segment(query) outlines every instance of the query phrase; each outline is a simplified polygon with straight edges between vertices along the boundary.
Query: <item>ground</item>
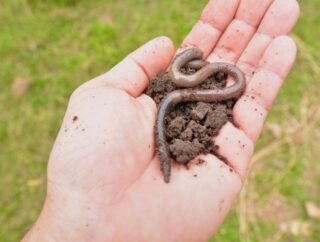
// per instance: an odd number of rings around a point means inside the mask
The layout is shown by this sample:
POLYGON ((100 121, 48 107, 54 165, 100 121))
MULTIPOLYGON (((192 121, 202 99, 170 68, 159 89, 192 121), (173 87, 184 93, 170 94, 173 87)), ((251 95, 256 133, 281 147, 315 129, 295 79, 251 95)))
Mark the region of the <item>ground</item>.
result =
MULTIPOLYGON (((177 46, 196 20, 206 0, 178 0, 174 1, 126 0, 117 1, 105 0, 92 1, 78 0, 11 0, 2 2, 0 9, 0 185, 0 241, 18 241, 34 221, 40 211, 45 195, 46 169, 48 155, 55 138, 71 92, 80 84, 104 72, 141 44, 158 35, 166 35, 172 38, 177 46)), ((238 241, 307 241, 320 241, 320 216, 317 210, 320 206, 320 164, 318 160, 320 140, 320 101, 318 96, 320 68, 320 14, 320 0, 300 1, 302 10, 301 18, 294 31, 293 36, 299 48, 298 59, 272 110, 254 156, 250 175, 246 181, 246 185, 231 214, 211 242, 238 241)))

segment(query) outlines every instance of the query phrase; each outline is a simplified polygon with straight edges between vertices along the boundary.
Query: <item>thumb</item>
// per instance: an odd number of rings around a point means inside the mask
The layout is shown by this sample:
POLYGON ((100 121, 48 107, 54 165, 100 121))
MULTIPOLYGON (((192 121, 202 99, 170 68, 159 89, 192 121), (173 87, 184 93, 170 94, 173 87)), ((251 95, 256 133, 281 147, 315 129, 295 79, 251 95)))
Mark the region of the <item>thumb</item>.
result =
POLYGON ((101 86, 109 86, 126 91, 130 96, 136 97, 140 95, 146 87, 150 79, 160 72, 164 70, 168 67, 175 52, 175 48, 171 40, 167 37, 158 37, 148 42, 130 54, 108 72, 94 79, 87 84, 94 87, 101 86))

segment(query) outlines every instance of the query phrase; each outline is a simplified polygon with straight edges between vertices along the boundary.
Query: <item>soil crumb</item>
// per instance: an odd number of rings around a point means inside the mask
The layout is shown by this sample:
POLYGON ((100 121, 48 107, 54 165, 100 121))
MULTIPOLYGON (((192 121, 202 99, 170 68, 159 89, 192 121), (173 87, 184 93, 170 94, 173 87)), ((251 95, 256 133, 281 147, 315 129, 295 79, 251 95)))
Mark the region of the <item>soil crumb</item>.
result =
POLYGON ((78 116, 73 116, 72 121, 75 122, 78 120, 78 116))
MULTIPOLYGON (((215 145, 212 137, 217 135, 224 124, 228 121, 233 122, 232 117, 232 110, 236 100, 233 99, 220 102, 207 103, 203 102, 188 102, 178 104, 170 113, 166 119, 166 135, 171 157, 180 163, 187 165, 189 162, 200 154, 206 154, 210 153, 216 155, 216 152, 219 147, 215 145)), ((169 93, 180 88, 173 83, 167 73, 161 73, 151 80, 145 92, 148 95, 154 100, 159 108, 159 104, 164 97, 169 93)), ((210 77, 200 85, 191 89, 221 89, 226 87, 227 79, 227 75, 221 74, 219 73, 210 77)), ((189 74, 194 73, 196 70, 189 68, 183 68, 182 71, 189 74)))

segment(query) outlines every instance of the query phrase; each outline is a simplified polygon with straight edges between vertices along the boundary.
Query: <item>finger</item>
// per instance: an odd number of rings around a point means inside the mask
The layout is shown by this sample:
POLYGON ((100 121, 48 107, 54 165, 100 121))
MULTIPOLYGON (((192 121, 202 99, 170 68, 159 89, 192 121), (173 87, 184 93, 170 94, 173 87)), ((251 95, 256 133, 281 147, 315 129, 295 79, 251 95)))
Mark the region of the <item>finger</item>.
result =
POLYGON ((274 0, 262 0, 258 1, 254 0, 242 0, 240 5, 237 11, 236 16, 235 18, 239 20, 243 21, 253 27, 257 28, 259 25, 264 15, 274 0))
POLYGON ((211 62, 223 61, 226 62, 235 63, 238 59, 254 34, 255 33, 262 18, 273 0, 263 0, 259 1, 245 0, 240 2, 241 3, 237 12, 234 20, 230 24, 222 36, 217 45, 211 54, 209 55, 208 60, 211 62))
POLYGON ((243 131, 237 128, 230 123, 226 123, 220 131, 218 136, 214 138, 216 146, 217 144, 219 148, 218 150, 218 154, 225 158, 228 165, 238 174, 242 181, 243 181, 247 173, 249 162, 252 156, 254 148, 254 144, 243 131))
POLYGON ((253 142, 256 142, 262 129, 264 121, 267 115, 267 112, 270 108, 283 82, 294 62, 296 55, 296 46, 293 40, 287 36, 282 36, 273 40, 265 52, 257 68, 257 72, 253 77, 248 85, 244 94, 237 102, 234 108, 233 115, 235 123, 244 131, 253 142))
POLYGON ((95 87, 98 86, 108 85, 125 91, 134 97, 139 96, 147 86, 150 79, 157 74, 167 68, 174 54, 175 50, 172 41, 166 37, 159 37, 150 41, 135 51, 130 54, 123 60, 106 73, 90 81, 90 85, 95 87))
POLYGON ((180 52, 185 49, 193 47, 198 48, 203 51, 205 58, 211 52, 221 35, 234 17, 235 13, 240 1, 238 0, 211 0, 206 6, 201 14, 200 18, 191 31, 187 36, 183 42, 181 48, 177 51, 180 52))
POLYGON ((252 77, 263 54, 265 50, 272 40, 273 39, 279 36, 289 34, 296 22, 299 16, 299 6, 296 0, 275 0, 264 17, 257 32, 252 39, 241 56, 238 62, 237 61, 237 66, 245 73, 247 81, 252 77))

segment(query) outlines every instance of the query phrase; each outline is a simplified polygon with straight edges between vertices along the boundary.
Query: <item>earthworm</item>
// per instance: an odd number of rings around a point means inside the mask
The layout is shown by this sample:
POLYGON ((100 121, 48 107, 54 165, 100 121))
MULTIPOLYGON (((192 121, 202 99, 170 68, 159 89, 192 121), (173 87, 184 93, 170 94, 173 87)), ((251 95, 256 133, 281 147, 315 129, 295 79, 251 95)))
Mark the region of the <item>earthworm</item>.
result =
MULTIPOLYGON (((193 69, 198 70, 200 69, 208 64, 209 64, 209 62, 204 60, 194 60, 189 62, 185 65, 188 69, 189 68, 193 69)), ((221 81, 227 79, 228 74, 221 72, 219 72, 214 75, 214 76, 216 80, 221 81)))
MULTIPOLYGON (((187 50, 176 56, 171 65, 169 72, 170 77, 175 84, 179 87, 194 87, 198 85, 215 73, 221 74, 225 72, 223 64, 227 63, 220 63, 219 69, 212 71, 212 67, 207 67, 210 63, 206 61, 202 60, 204 54, 199 49, 193 48, 187 50), (181 72, 181 68, 185 66, 198 70, 195 74, 185 74, 181 72)), ((217 75, 222 79, 224 75, 217 75)), ((226 64, 229 66, 234 67, 234 66, 226 64)))
POLYGON ((176 90, 170 93, 161 101, 156 124, 156 139, 158 150, 158 156, 161 163, 161 169, 163 173, 165 182, 169 184, 171 172, 171 159, 166 140, 165 129, 165 117, 178 103, 183 102, 195 101, 212 102, 216 102, 239 97, 245 89, 246 84, 244 75, 241 70, 232 64, 224 63, 209 63, 201 60, 203 55, 201 51, 197 49, 189 49, 177 56, 173 61, 169 73, 173 82, 181 87, 193 87, 200 84, 215 73, 225 73, 232 76, 234 79, 234 84, 223 89, 203 90, 184 89, 176 90), (181 68, 189 62, 196 69, 200 68, 198 71, 190 75, 181 73, 181 68))

